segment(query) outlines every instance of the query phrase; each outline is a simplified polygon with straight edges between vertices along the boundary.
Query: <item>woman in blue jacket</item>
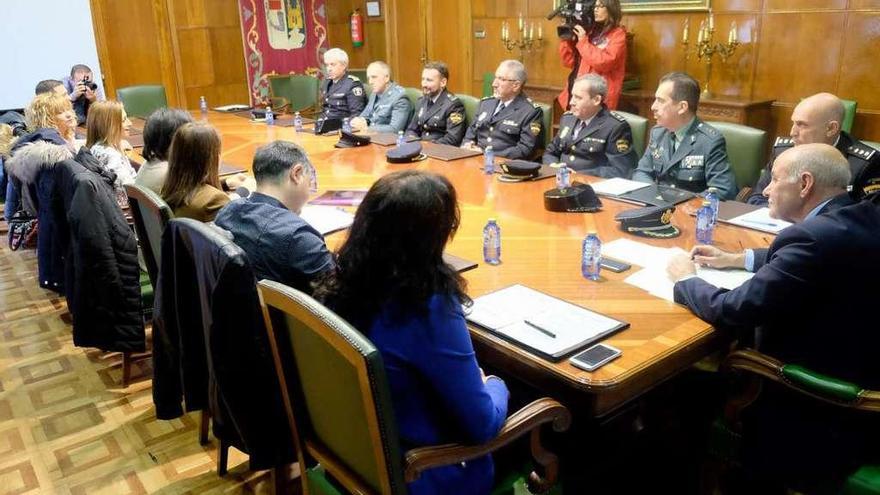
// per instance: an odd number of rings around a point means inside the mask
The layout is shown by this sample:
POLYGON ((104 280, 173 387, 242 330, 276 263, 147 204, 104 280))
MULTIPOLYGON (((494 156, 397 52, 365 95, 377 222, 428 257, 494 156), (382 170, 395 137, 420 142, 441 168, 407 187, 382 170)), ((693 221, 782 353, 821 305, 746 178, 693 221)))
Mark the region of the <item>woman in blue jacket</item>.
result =
MULTIPOLYGON (((508 391, 503 381, 495 376, 486 377, 478 366, 461 306, 472 302, 465 292, 465 282, 456 271, 444 262, 442 256, 446 242, 456 233, 460 217, 455 190, 447 178, 413 169, 390 174, 378 180, 369 190, 357 212, 348 238, 339 251, 336 269, 318 281, 315 296, 368 336, 381 352, 387 373, 403 451, 416 447, 452 442, 483 443, 496 436, 507 416, 508 391)), ((428 470, 407 487, 410 494, 490 493, 493 482, 494 470, 491 457, 487 456, 464 463, 428 470)))

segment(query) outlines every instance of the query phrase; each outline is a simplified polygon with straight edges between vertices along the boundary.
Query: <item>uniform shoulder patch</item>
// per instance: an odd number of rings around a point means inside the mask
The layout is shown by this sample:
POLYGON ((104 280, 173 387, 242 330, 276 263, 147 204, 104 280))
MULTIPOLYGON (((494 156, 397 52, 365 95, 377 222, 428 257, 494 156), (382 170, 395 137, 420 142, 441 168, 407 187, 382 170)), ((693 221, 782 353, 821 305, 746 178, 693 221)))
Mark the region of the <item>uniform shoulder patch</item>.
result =
POLYGON ((486 96, 481 98, 481 101, 483 101, 494 98, 494 96, 486 96))
POLYGON ((464 121, 464 116, 459 112, 452 112, 449 116, 449 120, 453 125, 457 125, 464 121))
POLYGON ((792 139, 779 136, 781 137, 777 137, 774 143, 774 148, 777 147, 790 147, 794 146, 794 143, 792 139))
POLYGON ((621 122, 626 122, 626 118, 620 114, 616 112, 612 111, 610 113, 612 117, 621 122))
POLYGON ((360 80, 357 76, 350 74, 348 74, 348 78, 354 81, 359 82, 360 82, 360 80))
POLYGON ((720 135, 719 131, 710 125, 702 122, 697 125, 697 129, 701 131, 705 134, 711 137, 715 137, 720 135))
POLYGON ((855 156, 865 161, 870 160, 877 151, 877 150, 866 145, 855 144, 848 147, 846 152, 850 155, 855 156))
POLYGON ((451 101, 457 101, 458 99, 459 98, 455 95, 447 92, 446 97, 451 101))
POLYGON ((538 136, 540 134, 541 130, 541 125, 539 122, 535 121, 530 124, 530 131, 534 136, 538 136))

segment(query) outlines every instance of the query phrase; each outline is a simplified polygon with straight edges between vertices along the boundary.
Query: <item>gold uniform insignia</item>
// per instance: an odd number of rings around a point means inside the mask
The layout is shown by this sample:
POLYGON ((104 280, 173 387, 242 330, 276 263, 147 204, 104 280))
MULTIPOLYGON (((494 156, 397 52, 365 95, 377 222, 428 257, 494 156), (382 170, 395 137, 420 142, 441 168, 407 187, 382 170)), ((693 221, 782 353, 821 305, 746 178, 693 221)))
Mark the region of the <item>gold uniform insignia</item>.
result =
POLYGON ((570 128, 566 126, 565 128, 564 126, 560 132, 559 137, 560 139, 564 139, 568 134, 570 130, 570 128))
POLYGON ((538 136, 540 134, 541 128, 541 124, 537 122, 532 122, 529 127, 531 132, 534 136, 538 136))
POLYGON ((354 87, 352 90, 352 91, 355 96, 359 96, 363 95, 363 89, 359 87, 354 87))
POLYGON ((672 209, 668 209, 662 214, 661 218, 661 222, 665 225, 670 223, 672 215, 674 210, 672 209))
POLYGON ((461 113, 457 112, 454 112, 450 114, 449 119, 452 124, 457 125, 463 121, 463 117, 461 113))
POLYGON ((623 138, 616 140, 616 147, 618 152, 620 153, 624 153, 628 151, 630 147, 630 144, 628 140, 624 138, 623 138))

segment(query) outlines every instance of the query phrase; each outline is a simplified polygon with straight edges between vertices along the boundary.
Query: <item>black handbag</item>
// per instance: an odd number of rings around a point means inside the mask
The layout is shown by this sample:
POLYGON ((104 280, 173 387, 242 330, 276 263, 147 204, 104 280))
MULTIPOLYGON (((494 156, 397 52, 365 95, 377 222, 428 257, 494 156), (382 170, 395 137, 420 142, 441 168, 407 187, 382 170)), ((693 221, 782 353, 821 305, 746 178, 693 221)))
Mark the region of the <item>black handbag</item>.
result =
POLYGON ((7 221, 9 229, 8 232, 8 245, 11 250, 17 250, 22 247, 29 248, 35 248, 37 243, 38 225, 38 219, 29 215, 23 210, 16 213, 7 221))

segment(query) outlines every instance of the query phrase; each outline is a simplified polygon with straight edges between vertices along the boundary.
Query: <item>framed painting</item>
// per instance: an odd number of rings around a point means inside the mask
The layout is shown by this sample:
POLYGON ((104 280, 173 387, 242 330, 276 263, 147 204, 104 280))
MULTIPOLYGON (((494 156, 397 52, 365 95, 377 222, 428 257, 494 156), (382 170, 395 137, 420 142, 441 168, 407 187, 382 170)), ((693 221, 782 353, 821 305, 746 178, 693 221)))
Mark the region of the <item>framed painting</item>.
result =
POLYGON ((624 13, 653 12, 678 11, 708 11, 710 6, 710 0, 621 0, 621 6, 624 13))

